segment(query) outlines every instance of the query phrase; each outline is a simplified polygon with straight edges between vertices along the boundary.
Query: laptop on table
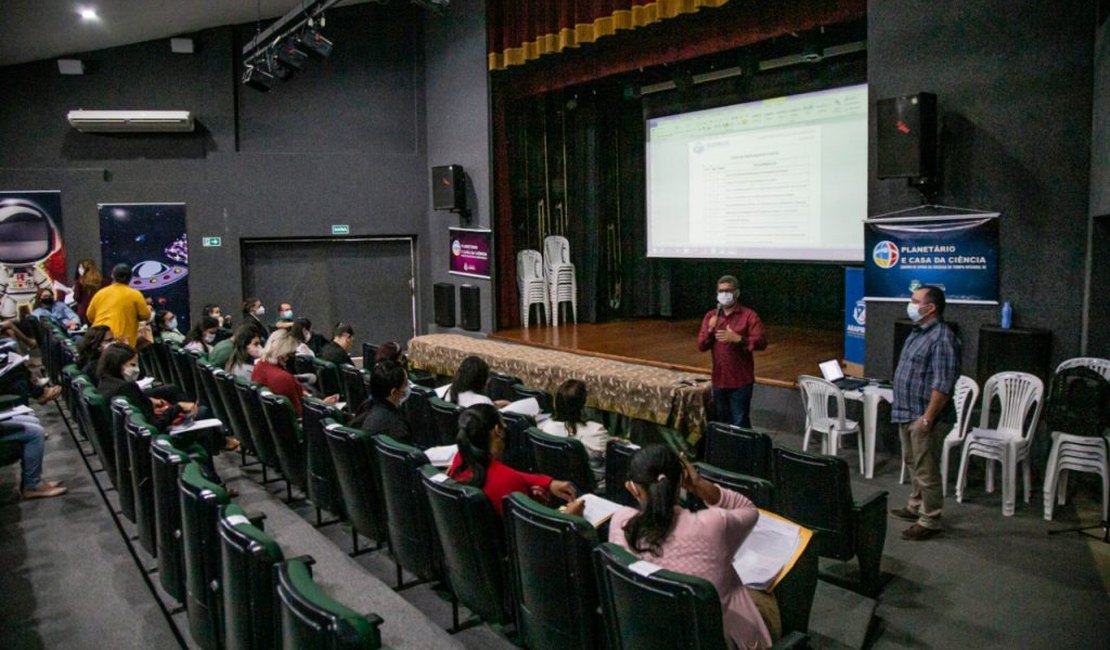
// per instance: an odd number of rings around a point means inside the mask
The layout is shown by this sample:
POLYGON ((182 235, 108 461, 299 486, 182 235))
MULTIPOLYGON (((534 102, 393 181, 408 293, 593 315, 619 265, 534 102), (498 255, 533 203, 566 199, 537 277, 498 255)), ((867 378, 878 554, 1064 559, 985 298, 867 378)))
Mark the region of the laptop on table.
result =
POLYGON ((870 384, 869 380, 860 378, 846 377, 842 370, 839 360, 835 359, 830 359, 819 363, 819 367, 821 371, 823 378, 837 386, 840 390, 847 391, 856 390, 870 384))

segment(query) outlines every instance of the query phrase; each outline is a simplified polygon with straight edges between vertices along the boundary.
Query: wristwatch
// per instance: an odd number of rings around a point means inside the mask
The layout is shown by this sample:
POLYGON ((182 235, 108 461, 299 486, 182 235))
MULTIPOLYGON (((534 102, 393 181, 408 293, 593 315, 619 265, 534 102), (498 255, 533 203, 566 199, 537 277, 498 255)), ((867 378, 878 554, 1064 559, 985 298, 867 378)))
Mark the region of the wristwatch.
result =
POLYGON ((927 417, 923 415, 920 419, 922 423, 925 427, 929 427, 930 425, 930 421, 927 417))

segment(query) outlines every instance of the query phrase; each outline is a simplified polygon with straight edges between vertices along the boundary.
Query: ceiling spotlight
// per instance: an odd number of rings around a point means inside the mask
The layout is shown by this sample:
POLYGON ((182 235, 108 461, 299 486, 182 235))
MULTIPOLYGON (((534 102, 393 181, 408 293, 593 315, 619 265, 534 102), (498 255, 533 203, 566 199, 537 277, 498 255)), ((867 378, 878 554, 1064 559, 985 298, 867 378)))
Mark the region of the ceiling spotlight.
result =
POLYGON ((94 22, 100 20, 96 10, 93 8, 81 8, 77 11, 82 20, 88 22, 94 22))
POLYGON ((262 92, 268 92, 272 87, 274 83, 274 76, 258 67, 248 64, 245 68, 242 78, 242 83, 262 92))
POLYGON ((295 37, 295 42, 297 46, 305 50, 309 53, 322 58, 330 56, 333 48, 333 43, 314 28, 307 28, 295 37))
POLYGON ((276 47, 276 56, 280 63, 300 71, 304 63, 308 58, 308 54, 297 48, 296 42, 292 39, 280 43, 276 47))

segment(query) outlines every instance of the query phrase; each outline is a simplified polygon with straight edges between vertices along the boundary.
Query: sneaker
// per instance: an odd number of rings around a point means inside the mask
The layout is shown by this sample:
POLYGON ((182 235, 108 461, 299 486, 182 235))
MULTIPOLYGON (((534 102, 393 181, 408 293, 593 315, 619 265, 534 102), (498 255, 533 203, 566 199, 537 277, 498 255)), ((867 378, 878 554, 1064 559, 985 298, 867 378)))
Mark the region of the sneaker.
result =
POLYGON ((21 495, 24 500, 28 500, 40 498, 46 498, 59 496, 67 492, 67 488, 60 486, 50 486, 44 483, 35 488, 31 489, 23 489, 21 495))
POLYGON ((57 399, 61 394, 62 390, 60 386, 53 385, 46 388, 40 397, 36 398, 36 402, 40 405, 44 405, 49 402, 57 399))
POLYGON ((916 512, 909 509, 910 508, 902 507, 904 508, 892 509, 889 512, 890 516, 904 521, 915 522, 919 519, 919 514, 916 512))
POLYGON ((929 528, 914 524, 902 533, 902 538, 911 541, 924 541, 937 536, 943 533, 943 529, 937 528, 929 528))

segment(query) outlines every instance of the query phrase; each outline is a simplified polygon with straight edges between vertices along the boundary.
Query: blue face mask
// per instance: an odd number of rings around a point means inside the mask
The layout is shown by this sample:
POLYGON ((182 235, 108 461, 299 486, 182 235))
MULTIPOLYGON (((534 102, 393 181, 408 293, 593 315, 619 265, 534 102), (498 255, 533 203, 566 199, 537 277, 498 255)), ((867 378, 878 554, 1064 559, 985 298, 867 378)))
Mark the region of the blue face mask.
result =
POLYGON ((281 318, 288 320, 292 320, 293 318, 293 311, 291 310, 285 310, 280 313, 281 318))

